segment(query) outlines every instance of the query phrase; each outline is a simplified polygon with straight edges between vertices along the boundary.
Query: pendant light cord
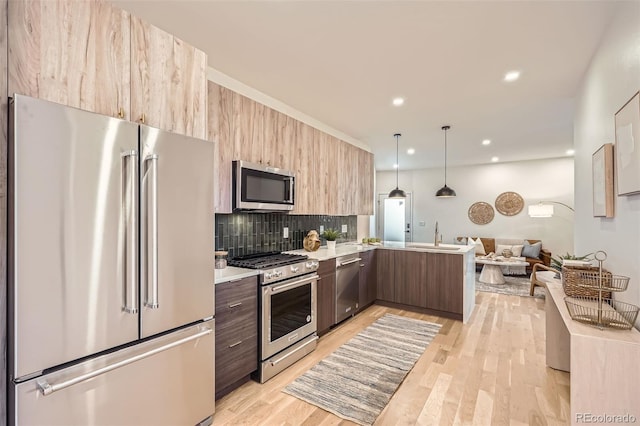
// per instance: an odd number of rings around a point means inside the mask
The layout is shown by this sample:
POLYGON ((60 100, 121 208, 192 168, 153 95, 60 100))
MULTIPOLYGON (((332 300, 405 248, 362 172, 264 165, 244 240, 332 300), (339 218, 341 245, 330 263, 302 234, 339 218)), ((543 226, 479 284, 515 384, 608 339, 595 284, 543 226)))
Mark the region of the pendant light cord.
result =
POLYGON ((399 180, 398 176, 399 172, 399 144, 398 139, 399 135, 397 134, 395 135, 396 139, 396 143, 397 147, 396 154, 396 189, 400 188, 399 187, 399 180))
POLYGON ((445 187, 447 183, 447 129, 445 129, 445 162, 444 179, 445 187))

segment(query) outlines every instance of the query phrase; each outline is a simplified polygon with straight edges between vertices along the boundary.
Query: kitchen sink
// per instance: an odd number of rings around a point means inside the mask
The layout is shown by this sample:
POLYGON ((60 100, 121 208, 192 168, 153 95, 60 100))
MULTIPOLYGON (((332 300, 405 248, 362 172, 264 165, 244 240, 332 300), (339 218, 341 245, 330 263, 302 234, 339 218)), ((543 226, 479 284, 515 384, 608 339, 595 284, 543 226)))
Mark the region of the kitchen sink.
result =
POLYGON ((406 246, 408 248, 417 248, 429 250, 434 250, 455 251, 459 251, 460 247, 441 246, 437 246, 437 247, 430 243, 407 243, 406 246))

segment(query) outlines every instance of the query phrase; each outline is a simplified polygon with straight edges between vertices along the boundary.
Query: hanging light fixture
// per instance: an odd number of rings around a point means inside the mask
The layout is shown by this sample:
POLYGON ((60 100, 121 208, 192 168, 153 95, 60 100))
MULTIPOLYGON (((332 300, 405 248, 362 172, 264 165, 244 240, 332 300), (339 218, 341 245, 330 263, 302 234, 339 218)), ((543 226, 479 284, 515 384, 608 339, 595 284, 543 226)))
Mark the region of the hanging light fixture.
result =
POLYGON ((398 157, 398 138, 402 135, 399 133, 393 134, 396 139, 396 188, 389 193, 388 197, 391 198, 406 198, 406 194, 404 190, 399 189, 398 184, 399 162, 398 157))
POLYGON ((447 157, 447 131, 451 127, 447 125, 442 127, 442 130, 444 130, 445 136, 445 157, 444 172, 445 170, 444 179, 444 186, 436 192, 436 197, 446 198, 451 197, 455 197, 456 193, 453 189, 448 187, 446 183, 447 157))

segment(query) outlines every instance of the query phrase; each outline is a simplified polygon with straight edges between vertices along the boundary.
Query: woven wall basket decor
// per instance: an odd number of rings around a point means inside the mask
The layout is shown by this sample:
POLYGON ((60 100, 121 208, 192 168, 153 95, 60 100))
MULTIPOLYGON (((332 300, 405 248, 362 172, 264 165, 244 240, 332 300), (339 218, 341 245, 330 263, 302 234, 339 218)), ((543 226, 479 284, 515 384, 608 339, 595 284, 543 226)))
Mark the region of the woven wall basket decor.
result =
POLYGON ((485 202, 476 202, 470 206, 468 212, 468 216, 471 221, 475 224, 483 225, 489 223, 493 220, 494 216, 494 208, 489 204, 485 202))
POLYGON ((504 192, 497 197, 495 201, 495 206, 499 213, 508 216, 512 216, 516 215, 521 212, 524 206, 524 202, 522 197, 518 194, 514 192, 504 192))

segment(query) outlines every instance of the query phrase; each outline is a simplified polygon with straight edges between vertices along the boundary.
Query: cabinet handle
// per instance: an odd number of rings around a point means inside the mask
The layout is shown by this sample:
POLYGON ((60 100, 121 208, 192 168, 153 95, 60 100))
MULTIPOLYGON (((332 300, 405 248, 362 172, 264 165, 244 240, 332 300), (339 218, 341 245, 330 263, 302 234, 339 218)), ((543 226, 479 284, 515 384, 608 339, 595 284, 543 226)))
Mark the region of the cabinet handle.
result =
POLYGON ((146 117, 144 113, 143 113, 140 119, 140 122, 143 124, 145 124, 145 121, 146 117))
POLYGON ((229 344, 229 348, 232 348, 237 346, 241 344, 242 342, 243 341, 239 341, 237 342, 230 345, 229 344))
POLYGON ((360 264, 360 267, 364 267, 366 265, 364 264, 360 264))
POLYGON ((229 304, 228 306, 230 309, 233 308, 237 307, 242 305, 242 302, 236 302, 238 303, 229 304))
POLYGON ((119 118, 124 118, 124 111, 122 107, 120 107, 117 115, 118 115, 119 118))

